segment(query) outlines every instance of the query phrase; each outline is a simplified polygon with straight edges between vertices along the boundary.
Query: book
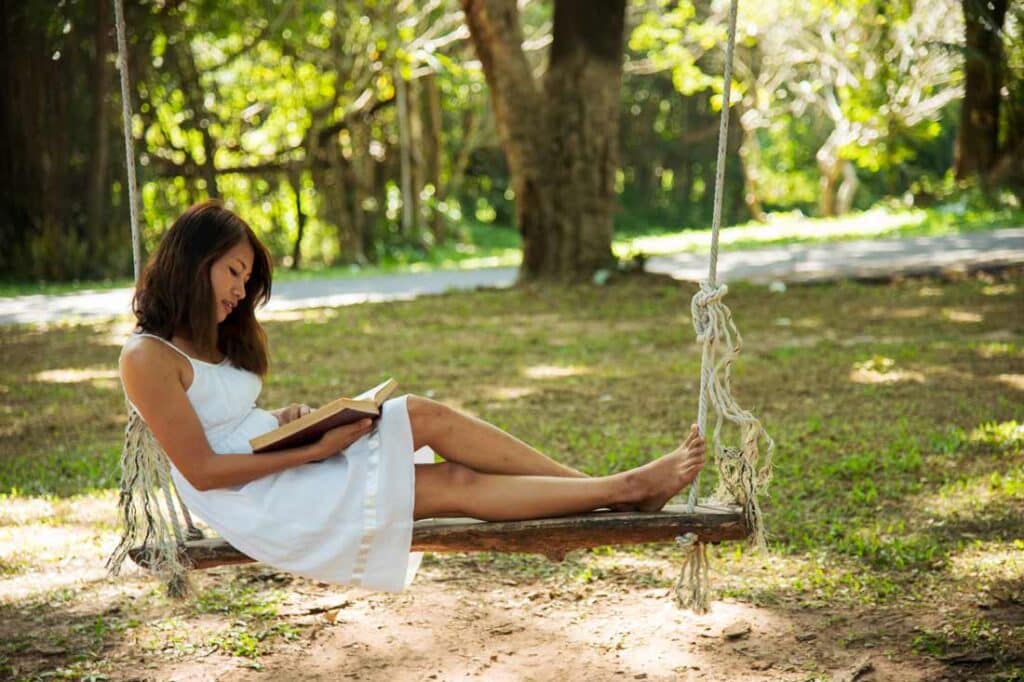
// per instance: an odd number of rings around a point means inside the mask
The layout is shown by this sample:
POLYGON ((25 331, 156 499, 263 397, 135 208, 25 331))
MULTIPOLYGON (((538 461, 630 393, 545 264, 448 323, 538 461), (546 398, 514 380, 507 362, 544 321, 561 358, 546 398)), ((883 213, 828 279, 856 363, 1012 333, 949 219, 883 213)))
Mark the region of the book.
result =
POLYGON ((390 378, 384 382, 352 398, 341 397, 301 417, 250 440, 254 453, 258 453, 297 447, 315 442, 328 430, 344 425, 356 422, 367 417, 375 418, 380 416, 381 405, 397 390, 397 382, 390 378))

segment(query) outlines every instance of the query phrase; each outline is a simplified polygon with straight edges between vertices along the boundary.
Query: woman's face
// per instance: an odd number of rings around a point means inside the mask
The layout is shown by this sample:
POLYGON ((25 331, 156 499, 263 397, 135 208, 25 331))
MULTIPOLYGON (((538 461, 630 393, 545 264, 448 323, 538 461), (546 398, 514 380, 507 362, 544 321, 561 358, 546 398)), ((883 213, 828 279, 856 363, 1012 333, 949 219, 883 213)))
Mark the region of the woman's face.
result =
POLYGON ((254 252, 247 239, 243 239, 220 257, 212 264, 210 272, 214 301, 218 324, 224 321, 233 311, 237 304, 246 296, 245 285, 251 275, 254 258, 254 252))

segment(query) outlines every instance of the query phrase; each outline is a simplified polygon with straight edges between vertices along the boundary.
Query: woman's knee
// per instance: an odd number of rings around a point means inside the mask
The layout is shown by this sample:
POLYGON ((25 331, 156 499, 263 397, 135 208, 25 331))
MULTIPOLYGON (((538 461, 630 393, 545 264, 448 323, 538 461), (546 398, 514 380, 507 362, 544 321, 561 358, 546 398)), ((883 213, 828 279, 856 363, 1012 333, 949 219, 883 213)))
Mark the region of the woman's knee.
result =
POLYGON ((466 504, 471 497, 468 491, 477 481, 480 474, 469 467, 453 462, 445 462, 436 464, 416 465, 415 508, 416 518, 426 518, 432 516, 441 516, 464 515, 470 512, 466 504))
POLYGON ((406 404, 413 435, 417 448, 431 444, 439 429, 446 427, 447 419, 452 411, 446 406, 436 401, 414 394, 409 394, 406 399, 406 404))

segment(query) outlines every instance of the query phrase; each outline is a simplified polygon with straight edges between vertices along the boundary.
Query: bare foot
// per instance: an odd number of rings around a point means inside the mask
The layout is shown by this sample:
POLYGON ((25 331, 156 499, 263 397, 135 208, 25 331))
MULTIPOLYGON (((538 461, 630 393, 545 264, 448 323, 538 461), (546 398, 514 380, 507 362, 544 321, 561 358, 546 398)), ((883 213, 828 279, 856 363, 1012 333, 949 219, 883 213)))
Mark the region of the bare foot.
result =
POLYGON ((654 461, 628 472, 637 490, 634 507, 637 511, 652 512, 662 509, 668 500, 693 481, 705 463, 705 442, 696 425, 692 425, 690 433, 685 441, 675 450, 654 461))

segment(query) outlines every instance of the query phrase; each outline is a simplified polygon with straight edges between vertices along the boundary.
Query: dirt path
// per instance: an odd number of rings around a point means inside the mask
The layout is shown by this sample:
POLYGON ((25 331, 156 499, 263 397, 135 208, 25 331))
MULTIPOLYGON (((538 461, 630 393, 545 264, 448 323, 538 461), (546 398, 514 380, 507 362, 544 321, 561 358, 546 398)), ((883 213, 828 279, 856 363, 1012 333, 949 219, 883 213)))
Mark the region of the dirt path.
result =
MULTIPOLYGON (((953 270, 971 271, 1024 263, 1024 227, 945 236, 844 241, 821 244, 805 244, 726 251, 720 258, 718 274, 721 281, 827 281, 843 278, 885 278, 953 270)), ((516 268, 482 268, 476 269, 382 275, 376 276, 275 282, 272 299, 264 313, 273 316, 300 309, 341 306, 374 301, 402 300, 453 290, 512 286, 516 277, 516 268)), ((0 324, 38 323, 105 318, 128 315, 133 289, 126 288, 58 295, 32 295, 0 297, 0 324)), ((649 258, 646 267, 647 272, 666 274, 678 280, 696 282, 707 276, 708 258, 705 254, 682 253, 649 258)))

